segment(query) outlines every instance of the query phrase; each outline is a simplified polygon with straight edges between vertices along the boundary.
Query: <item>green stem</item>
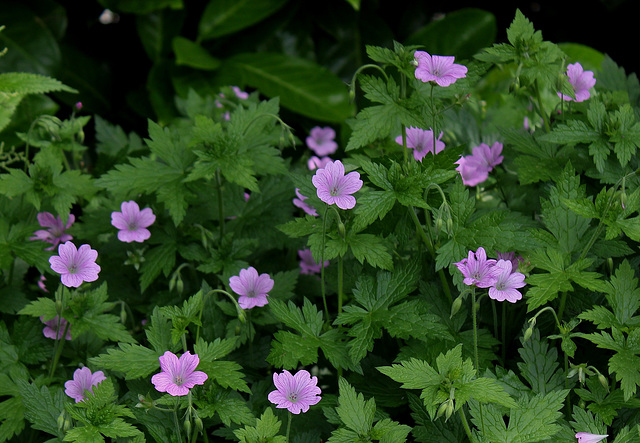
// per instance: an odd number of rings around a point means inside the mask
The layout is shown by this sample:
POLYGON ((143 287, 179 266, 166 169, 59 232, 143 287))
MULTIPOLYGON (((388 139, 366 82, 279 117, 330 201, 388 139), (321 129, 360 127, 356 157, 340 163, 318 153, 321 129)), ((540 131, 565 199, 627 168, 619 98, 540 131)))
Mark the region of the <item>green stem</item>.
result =
POLYGON ((290 440, 289 440, 292 417, 292 414, 289 410, 288 412, 288 416, 286 434, 286 443, 289 443, 290 440))
POLYGON ((176 429, 176 433, 178 437, 178 441, 182 441, 180 426, 178 420, 178 418, 177 413, 180 401, 180 397, 176 397, 176 401, 174 410, 173 411, 173 415, 174 425, 176 429))
POLYGON ((342 313, 343 293, 343 257, 340 255, 338 258, 338 314, 342 313))
POLYGON ((545 127, 545 130, 547 133, 550 132, 550 126, 549 117, 544 110, 539 86, 537 80, 537 78, 534 82, 534 88, 536 93, 536 97, 538 104, 539 112, 542 116, 545 127))
POLYGON ((506 337, 506 303, 502 302, 502 323, 501 327, 502 353, 502 357, 503 365, 505 365, 506 359, 507 348, 506 337))
MULTIPOLYGON (((326 297, 325 279, 324 276, 324 266, 321 266, 321 291, 323 302, 326 320, 328 322, 330 321, 329 312, 326 297)), ((328 213, 329 206, 327 206, 324 213, 323 220, 322 230, 321 251, 321 259, 319 263, 324 264, 325 243, 326 229, 326 221, 328 213)))
POLYGON ((478 344, 477 322, 476 307, 476 299, 475 286, 473 286, 471 292, 472 308, 471 312, 472 316, 473 331, 474 353, 474 358, 476 370, 479 375, 480 370, 479 367, 478 344))
POLYGON ((216 172, 216 182, 217 186, 216 187, 218 202, 218 212, 219 224, 220 240, 220 244, 221 244, 225 234, 224 209, 222 191, 222 180, 219 168, 216 172))
POLYGON ((186 338, 186 332, 182 334, 181 339, 182 344, 183 348, 183 352, 188 352, 188 348, 186 338))
POLYGON ((473 441, 473 436, 466 417, 462 406, 459 410, 459 415, 465 431, 469 439, 469 441, 473 441))
POLYGON ((60 336, 60 325, 62 317, 59 314, 58 321, 58 325, 56 329, 56 343, 54 351, 55 353, 52 362, 50 370, 49 377, 52 378, 54 374, 66 340, 66 336, 68 331, 69 326, 69 322, 66 323, 63 333, 60 336))
POLYGON ((563 291, 561 295, 560 303, 557 316, 558 321, 562 319, 563 313, 565 308, 567 296, 567 291, 563 291))

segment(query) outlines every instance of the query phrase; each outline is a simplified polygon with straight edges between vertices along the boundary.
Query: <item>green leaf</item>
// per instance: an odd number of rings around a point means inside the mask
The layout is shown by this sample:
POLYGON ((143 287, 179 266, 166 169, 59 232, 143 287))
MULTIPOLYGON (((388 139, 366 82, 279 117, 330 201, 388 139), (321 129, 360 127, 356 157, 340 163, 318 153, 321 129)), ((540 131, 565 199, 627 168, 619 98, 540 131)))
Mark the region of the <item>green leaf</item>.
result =
POLYGON ((564 384, 564 376, 559 364, 557 351, 555 347, 549 347, 548 341, 543 338, 541 339, 539 330, 536 328, 530 339, 525 342, 518 352, 523 361, 517 364, 521 372, 522 376, 529 384, 534 394, 544 394, 561 388, 564 384))
POLYGON ((104 7, 120 12, 138 14, 146 14, 166 8, 181 9, 184 7, 183 0, 100 0, 104 7))
POLYGON ((198 28, 198 40, 202 41, 216 38, 242 30, 260 21, 274 13, 284 5, 289 0, 217 0, 209 2, 201 16, 198 28))
POLYGON ((8 72, 0 74, 0 91, 7 93, 14 93, 23 95, 30 94, 42 94, 51 92, 62 91, 73 93, 78 93, 75 89, 65 85, 56 79, 46 76, 37 74, 22 72, 8 72))
POLYGON ((274 414, 272 408, 268 407, 257 421, 255 426, 246 426, 241 429, 234 430, 234 435, 238 438, 241 443, 253 443, 257 442, 272 443, 286 443, 286 436, 277 436, 277 435, 281 427, 281 422, 274 414))
MULTIPOLYGON (((221 64, 220 60, 214 57, 205 49, 197 43, 180 36, 175 36, 172 43, 173 50, 176 56, 176 64, 179 65, 188 66, 197 69, 209 71, 216 70, 221 64)), ((211 2, 210 5, 219 3, 217 2, 211 2)))
POLYGON ((106 354, 102 354, 96 357, 90 358, 90 363, 94 366, 117 372, 124 373, 127 380, 146 377, 152 373, 159 370, 159 358, 162 354, 140 345, 136 345, 124 343, 120 343, 117 349, 113 348, 108 349, 106 354))
POLYGON ((37 429, 58 437, 62 436, 57 424, 57 420, 60 414, 64 409, 64 404, 66 403, 65 396, 62 390, 57 389, 52 392, 47 386, 38 387, 35 383, 28 383, 22 380, 17 380, 17 382, 25 409, 24 416, 29 421, 32 428, 37 429))
POLYGON ((282 54, 268 53, 237 54, 225 62, 226 67, 235 71, 234 75, 238 83, 245 83, 260 90, 264 94, 269 97, 280 97, 281 104, 288 109, 314 119, 329 122, 341 122, 352 115, 352 107, 349 103, 347 88, 337 76, 326 69, 310 61, 282 54))
POLYGON ((366 435, 371 429, 373 424, 376 407, 374 398, 365 401, 364 396, 360 393, 356 393, 356 391, 344 378, 340 378, 338 383, 339 391, 338 405, 336 411, 342 422, 347 428, 355 432, 359 435, 366 435))
POLYGON ((362 264, 365 260, 373 267, 389 270, 393 269, 393 260, 390 253, 388 252, 383 239, 373 234, 358 234, 352 233, 348 236, 347 241, 355 258, 362 264))
POLYGON ((2 422, 0 426, 0 441, 10 441, 14 435, 19 435, 25 427, 24 416, 24 407, 20 398, 12 397, 0 403, 0 415, 2 422))
POLYGON ((214 361, 206 361, 201 358, 198 369, 206 373, 214 381, 224 388, 229 388, 250 394, 251 392, 247 384, 243 379, 244 375, 240 370, 243 368, 237 363, 233 361, 224 361, 220 360, 214 361))

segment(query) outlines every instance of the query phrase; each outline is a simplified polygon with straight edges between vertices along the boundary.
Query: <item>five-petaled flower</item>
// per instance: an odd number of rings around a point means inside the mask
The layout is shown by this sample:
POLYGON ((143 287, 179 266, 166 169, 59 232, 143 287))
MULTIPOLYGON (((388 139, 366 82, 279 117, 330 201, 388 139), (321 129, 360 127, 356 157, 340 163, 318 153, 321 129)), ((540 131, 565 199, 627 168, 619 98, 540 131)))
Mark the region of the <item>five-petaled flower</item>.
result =
POLYGON ((95 262, 98 256, 97 251, 93 249, 87 244, 81 245, 78 250, 70 240, 58 246, 58 256, 52 256, 49 260, 52 270, 60 274, 62 283, 68 287, 79 287, 84 282, 92 282, 96 280, 101 269, 95 262))
POLYGON ((270 402, 276 405, 276 408, 286 409, 293 414, 297 414, 308 411, 310 406, 318 403, 321 399, 321 390, 317 385, 317 377, 312 377, 308 371, 302 369, 293 376, 288 370, 283 370, 282 374, 274 373, 273 376, 274 385, 278 388, 267 395, 270 402))
POLYGON ((494 167, 503 162, 503 156, 501 154, 503 147, 501 142, 496 142, 490 147, 484 143, 474 147, 470 156, 461 156, 459 160, 455 163, 459 165, 456 169, 460 174, 465 185, 470 186, 474 186, 483 182, 488 178, 488 174, 492 171, 494 167))
POLYGON ((232 276, 229 280, 229 285, 232 290, 239 295, 238 304, 243 309, 250 309, 254 307, 260 307, 265 306, 268 302, 268 292, 274 287, 274 282, 267 273, 259 274, 255 268, 250 267, 239 271, 239 276, 232 276))
MULTIPOLYGON (((413 153, 414 159, 421 162, 427 153, 438 154, 445 148, 445 144, 440 140, 444 132, 441 132, 435 142, 435 152, 433 147, 434 139, 434 135, 432 130, 426 130, 414 127, 409 127, 406 131, 406 143, 408 148, 414 149, 413 153)), ((403 145, 402 135, 400 135, 395 138, 396 143, 403 145)))
POLYGON ((142 243, 150 237, 150 231, 146 228, 155 222, 156 217, 150 208, 146 208, 141 211, 135 200, 121 203, 121 212, 114 211, 111 215, 111 224, 119 230, 118 237, 120 241, 129 243, 134 241, 142 243))
POLYGON ((454 64, 454 56, 443 56, 431 55, 424 51, 416 51, 414 55, 417 65, 415 72, 415 77, 424 82, 434 82, 440 86, 447 87, 454 83, 459 79, 466 77, 467 67, 459 64, 454 64))
POLYGON ((297 207, 303 210, 306 214, 314 216, 318 216, 316 209, 304 201, 308 199, 309 197, 302 195, 299 188, 295 188, 295 193, 297 197, 293 199, 293 204, 297 207))
POLYGON ((86 397, 85 391, 93 392, 92 388, 107 378, 102 371, 97 371, 93 373, 91 371, 88 367, 84 367, 75 371, 73 376, 73 380, 68 380, 65 384, 65 394, 74 399, 76 403, 83 401, 86 397))
POLYGON ((316 262, 313 257, 312 253, 310 249, 298 250, 298 255, 300 259, 300 274, 313 274, 321 272, 321 269, 328 266, 330 262, 328 260, 324 261, 323 265, 316 262))
POLYGON ((604 438, 608 437, 608 433, 607 435, 601 435, 593 434, 585 432, 579 432, 574 435, 578 439, 578 443, 597 443, 604 439, 604 438))
POLYGON ((330 127, 315 127, 311 129, 310 134, 306 139, 307 146, 319 156, 326 156, 335 153, 337 149, 337 144, 334 140, 336 135, 334 130, 330 127))
POLYGON ((575 96, 575 100, 571 97, 558 92, 558 94, 563 100, 581 102, 590 98, 590 94, 589 89, 593 87, 596 83, 596 80, 592 71, 584 71, 582 66, 579 62, 574 64, 569 64, 567 68, 567 74, 569 81, 573 88, 575 96))
POLYGON ((161 372, 152 376, 151 381, 159 392, 166 392, 173 396, 183 396, 188 394, 190 389, 197 385, 203 385, 209 376, 204 372, 195 370, 199 363, 199 358, 197 354, 191 355, 188 351, 181 355, 179 359, 176 355, 167 350, 163 355, 159 357, 161 372))
POLYGON ((69 214, 66 224, 64 224, 60 216, 54 217, 50 212, 42 212, 37 214, 37 218, 40 225, 44 228, 49 228, 34 232, 34 236, 29 239, 32 240, 40 240, 53 244, 44 250, 54 250, 60 243, 72 240, 72 236, 64 232, 71 227, 75 220, 75 216, 73 214, 69 214))
POLYGON ((40 319, 45 325, 43 329, 43 333, 45 337, 56 340, 61 339, 63 334, 66 328, 65 340, 71 340, 72 338, 69 327, 67 327, 68 322, 63 318, 57 315, 49 321, 45 321, 45 316, 41 316, 40 319))
POLYGON ((494 266, 495 274, 495 282, 489 289, 488 293, 490 298, 499 301, 507 301, 514 303, 522 298, 522 294, 516 289, 525 286, 525 275, 518 272, 512 272, 512 261, 499 259, 494 266))
POLYGON ((344 164, 339 160, 327 164, 324 168, 318 169, 312 178, 312 182, 317 190, 317 196, 324 202, 330 205, 335 204, 342 209, 352 209, 356 203, 356 199, 351 195, 361 189, 363 183, 358 172, 353 171, 345 175, 344 164))
POLYGON ((487 288, 493 285, 496 281, 494 265, 496 264, 496 260, 492 259, 487 259, 486 252, 483 247, 479 247, 475 253, 469 250, 468 257, 454 264, 460 270, 464 277, 463 283, 470 286, 474 285, 481 288, 487 288))

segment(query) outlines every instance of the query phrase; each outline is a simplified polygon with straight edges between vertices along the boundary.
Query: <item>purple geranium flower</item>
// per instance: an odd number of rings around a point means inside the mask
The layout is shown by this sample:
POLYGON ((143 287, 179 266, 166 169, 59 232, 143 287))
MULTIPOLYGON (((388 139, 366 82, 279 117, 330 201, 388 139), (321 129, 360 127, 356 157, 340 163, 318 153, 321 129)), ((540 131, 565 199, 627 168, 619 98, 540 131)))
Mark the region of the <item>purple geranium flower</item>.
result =
POLYGON ((322 267, 326 267, 329 266, 330 261, 324 261, 323 265, 321 265, 315 261, 313 257, 310 249, 298 250, 298 255, 301 260, 300 263, 300 274, 313 274, 321 272, 322 267))
MULTIPOLYGON (((445 148, 445 144, 440 140, 444 132, 440 133, 436 142, 435 153, 434 153, 433 140, 433 131, 414 127, 411 127, 406 130, 406 139, 407 147, 414 149, 413 155, 416 160, 421 162, 426 155, 428 153, 437 154, 445 148)), ((402 145, 402 135, 400 135, 395 138, 396 143, 402 145)))
POLYGON ((498 301, 507 301, 514 303, 522 298, 522 294, 516 289, 523 287, 527 283, 523 282, 525 278, 524 274, 517 272, 512 272, 512 265, 511 261, 501 259, 494 265, 495 277, 495 281, 488 291, 489 297, 498 301))
POLYGON ((306 139, 307 146, 319 156, 326 156, 335 153, 337 149, 337 144, 334 140, 336 135, 334 130, 330 127, 315 127, 311 129, 310 134, 306 139))
POLYGON ((454 56, 443 56, 431 55, 424 51, 416 51, 414 55, 417 62, 417 66, 415 72, 415 77, 424 82, 434 82, 440 86, 447 87, 456 82, 458 79, 466 77, 467 67, 454 63, 454 56))
POLYGON ((608 433, 607 435, 601 435, 593 434, 585 432, 579 432, 574 435, 578 439, 578 443, 597 443, 604 439, 604 438, 608 437, 608 433))
POLYGON ((78 250, 72 242, 68 241, 58 246, 58 252, 59 256, 52 256, 49 260, 52 270, 60 274, 62 283, 68 287, 79 287, 83 282, 92 282, 96 280, 101 269, 95 262, 97 258, 97 251, 92 249, 88 244, 81 245, 78 250))
POLYGON ((313 170, 321 168, 324 168, 328 163, 334 161, 329 157, 325 156, 325 157, 320 158, 316 156, 312 156, 308 161, 308 166, 309 170, 313 170))
POLYGON ((135 201, 130 201, 121 203, 121 212, 114 211, 111 215, 111 224, 119 230, 118 235, 118 240, 129 243, 134 241, 142 243, 150 237, 150 232, 146 228, 155 222, 156 217, 150 208, 146 208, 141 211, 138 205, 135 201))
POLYGON ((518 271, 517 270, 521 261, 523 261, 523 257, 520 255, 516 256, 514 251, 505 253, 499 252, 496 251, 497 255, 497 260, 506 260, 511 262, 512 266, 512 272, 518 271))
POLYGON ((503 160, 502 152, 503 146, 501 142, 496 142, 490 147, 484 143, 472 148, 472 155, 462 157, 455 163, 459 165, 456 169, 461 175, 464 184, 468 186, 474 186, 485 181, 488 177, 489 172, 491 172, 495 166, 499 165, 503 160))
POLYGON ((468 257, 456 263, 454 263, 464 276, 463 283, 470 286, 474 285, 481 288, 486 288, 492 286, 495 281, 495 272, 494 267, 497 261, 493 259, 487 259, 486 253, 483 247, 479 247, 475 253, 469 250, 468 257))
POLYGON ((330 205, 335 204, 342 209, 352 209, 356 203, 356 199, 351 195, 361 189, 363 183, 358 172, 353 171, 345 176, 345 170, 343 165, 339 159, 337 161, 329 163, 323 168, 318 170, 312 178, 312 182, 316 188, 318 197, 324 202, 330 205))
POLYGON ((43 333, 45 337, 56 340, 61 339, 66 327, 65 340, 70 340, 72 339, 70 331, 70 328, 67 328, 67 320, 56 315, 52 320, 45 321, 45 316, 41 316, 40 319, 45 325, 43 329, 43 333))
POLYGON ((250 309, 254 307, 260 307, 265 306, 268 302, 268 292, 274 287, 274 282, 268 274, 264 273, 259 275, 255 268, 250 267, 240 271, 239 276, 232 276, 229 280, 229 285, 233 291, 239 295, 238 303, 242 309, 250 309))
POLYGON ((203 385, 209 376, 204 372, 195 370, 199 363, 199 358, 197 354, 192 355, 187 351, 179 358, 170 351, 166 351, 163 355, 159 357, 161 372, 152 376, 151 381, 159 392, 166 392, 173 396, 183 396, 188 394, 190 389, 197 385, 203 385))
POLYGON ((308 371, 302 369, 293 376, 288 370, 284 370, 281 374, 274 373, 272 378, 277 389, 268 394, 269 401, 276 405, 276 408, 286 409, 293 414, 297 414, 308 411, 310 406, 318 403, 321 399, 321 390, 317 385, 317 377, 312 377, 308 371))
POLYGON ((37 218, 40 225, 44 228, 49 228, 45 230, 39 230, 35 232, 33 237, 29 238, 32 240, 40 240, 53 244, 44 250, 54 250, 61 242, 65 242, 73 239, 72 235, 63 232, 71 227, 75 220, 75 216, 70 213, 66 224, 64 224, 60 216, 54 217, 50 212, 42 212, 37 214, 37 218))
POLYGON ((584 71, 580 63, 573 64, 569 64, 567 68, 567 75, 569 78, 569 82, 572 86, 575 94, 575 100, 571 97, 558 92, 558 96, 565 100, 570 101, 582 102, 590 98, 590 94, 589 89, 593 87, 596 83, 596 80, 592 71, 584 71))
POLYGON ((298 197, 293 199, 293 204, 297 207, 301 209, 307 214, 314 216, 318 216, 316 209, 303 201, 306 200, 310 197, 305 196, 301 194, 299 188, 295 188, 295 192, 298 197))
POLYGON ((73 380, 68 380, 65 384, 65 394, 72 398, 74 398, 76 403, 83 401, 86 397, 85 391, 93 393, 92 388, 107 378, 102 371, 97 371, 93 374, 87 366, 74 371, 73 380))

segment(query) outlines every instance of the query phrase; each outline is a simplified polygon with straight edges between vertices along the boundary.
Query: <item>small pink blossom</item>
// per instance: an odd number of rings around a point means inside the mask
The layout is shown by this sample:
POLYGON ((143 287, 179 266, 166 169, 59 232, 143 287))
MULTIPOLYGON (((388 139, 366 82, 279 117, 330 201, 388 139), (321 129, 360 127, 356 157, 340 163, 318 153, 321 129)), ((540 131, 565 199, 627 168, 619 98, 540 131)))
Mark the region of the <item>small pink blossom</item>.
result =
MULTIPOLYGON (((434 135, 432 130, 426 130, 414 127, 411 127, 406 130, 406 139, 407 147, 414 149, 413 154, 415 160, 422 162, 422 159, 429 153, 434 154, 434 155, 439 153, 445 148, 445 144, 440 140, 444 132, 440 133, 436 141, 435 153, 434 151, 433 142, 434 142, 433 135, 434 135)), ((402 135, 400 135, 395 138, 396 143, 402 145, 402 135)))
POLYGON ((335 153, 337 149, 337 144, 334 140, 336 135, 334 130, 330 127, 315 127, 311 129, 310 134, 306 139, 306 143, 309 148, 314 151, 317 156, 326 156, 335 153))
POLYGON ((166 392, 173 396, 183 396, 188 394, 190 389, 197 385, 203 385, 209 376, 204 372, 195 370, 199 364, 199 358, 197 354, 191 355, 188 351, 181 355, 179 359, 176 355, 167 350, 163 355, 159 357, 161 372, 152 376, 151 381, 159 392, 166 392))
POLYGON ((87 244, 81 245, 78 250, 72 242, 68 241, 58 246, 58 256, 52 256, 49 260, 52 270, 60 274, 62 283, 68 287, 79 287, 84 282, 92 282, 96 280, 101 269, 95 262, 98 255, 96 250, 94 250, 87 244))
POLYGON ((596 83, 596 80, 592 71, 584 71, 580 63, 573 64, 569 64, 567 68, 567 75, 569 78, 569 82, 572 86, 575 94, 575 100, 571 97, 558 92, 558 96, 567 101, 572 101, 581 102, 590 98, 590 94, 589 89, 593 87, 596 83))
POLYGON ((483 182, 488 178, 488 174, 492 171, 494 167, 503 162, 503 156, 501 154, 503 147, 501 142, 496 142, 490 147, 485 143, 480 144, 479 146, 473 147, 471 155, 462 157, 455 163, 458 164, 457 170, 460 174, 465 185, 470 186, 474 186, 483 182))
POLYGON ((512 272, 512 265, 511 261, 501 259, 497 261, 494 267, 495 275, 495 280, 493 284, 489 289, 488 293, 490 298, 499 301, 507 301, 514 303, 522 298, 522 294, 517 289, 527 285, 524 281, 525 277, 524 274, 517 272, 512 272))
POLYGON ((496 272, 494 268, 497 260, 492 259, 487 259, 486 253, 483 247, 479 247, 476 252, 470 251, 468 253, 468 257, 456 263, 454 263, 463 275, 464 277, 463 283, 469 286, 474 285, 481 288, 486 288, 492 286, 496 280, 496 272))
POLYGON ((312 182, 317 190, 317 196, 324 202, 330 205, 335 204, 342 209, 352 209, 356 203, 356 199, 351 195, 361 189, 363 183, 358 172, 353 171, 345 175, 345 171, 344 166, 340 160, 329 163, 324 168, 318 169, 312 178, 312 182))
POLYGON ((321 265, 314 260, 312 253, 310 249, 298 250, 298 255, 300 259, 300 274, 312 274, 319 273, 323 267, 329 266, 330 262, 327 260, 321 265))
POLYGON ((129 201, 121 203, 121 212, 114 211, 111 215, 111 224, 119 230, 118 237, 119 241, 130 243, 135 241, 142 243, 150 237, 150 231, 146 228, 155 223, 156 217, 150 208, 146 208, 141 211, 138 205, 135 201, 129 201))
POLYGON ((40 240, 53 244, 44 250, 54 250, 59 244, 73 239, 72 235, 63 232, 71 227, 75 220, 75 216, 70 213, 65 225, 60 216, 54 217, 50 212, 42 212, 37 214, 37 218, 40 225, 44 228, 49 228, 45 230, 39 230, 35 232, 33 237, 29 240, 40 240))
POLYGON ((585 432, 579 432, 574 435, 578 439, 578 443, 597 443, 604 439, 604 438, 608 437, 608 433, 607 435, 601 435, 593 434, 585 432))
POLYGON ((40 320, 46 325, 43 329, 43 333, 45 337, 55 340, 61 339, 63 334, 66 328, 65 340, 71 340, 72 338, 70 331, 70 328, 67 327, 68 322, 63 318, 56 315, 53 319, 45 321, 45 317, 41 315, 40 320))
POLYGON ((239 87, 235 86, 231 86, 231 87, 237 98, 244 100, 248 99, 249 95, 247 92, 241 90, 239 87))
POLYGON ((277 389, 268 393, 268 398, 270 402, 276 405, 276 408, 286 409, 293 414, 297 414, 308 411, 310 406, 318 403, 321 399, 321 390, 317 385, 317 377, 312 377, 308 371, 302 369, 293 376, 288 370, 284 370, 281 374, 273 373, 273 382, 277 389))
POLYGON ((49 292, 45 285, 46 277, 42 274, 38 280, 37 283, 38 287, 45 292, 49 292))
POLYGON ((303 202, 309 198, 309 197, 302 195, 299 188, 295 188, 295 193, 297 197, 293 199, 293 204, 297 207, 303 210, 306 214, 314 216, 318 216, 316 209, 311 206, 307 203, 303 202))
POLYGON ((76 403, 84 401, 86 397, 86 391, 93 393, 92 388, 107 379, 102 371, 97 371, 93 374, 88 367, 83 367, 83 368, 75 370, 72 380, 65 382, 65 394, 74 399, 76 403))
POLYGON ((417 66, 415 72, 415 77, 424 82, 434 82, 440 86, 447 87, 456 82, 458 79, 466 77, 467 67, 459 64, 454 64, 454 56, 443 56, 431 55, 424 51, 416 51, 414 55, 417 62, 417 66))
POLYGON ((241 270, 238 276, 232 276, 229 280, 229 286, 235 293, 239 295, 238 304, 243 309, 250 309, 254 307, 261 307, 268 304, 268 292, 273 288, 274 282, 267 273, 259 274, 255 268, 250 267, 241 270))
POLYGON ((313 171, 313 170, 321 168, 324 168, 328 163, 334 161, 329 157, 324 157, 320 158, 316 156, 312 156, 308 161, 308 166, 309 170, 313 171))

